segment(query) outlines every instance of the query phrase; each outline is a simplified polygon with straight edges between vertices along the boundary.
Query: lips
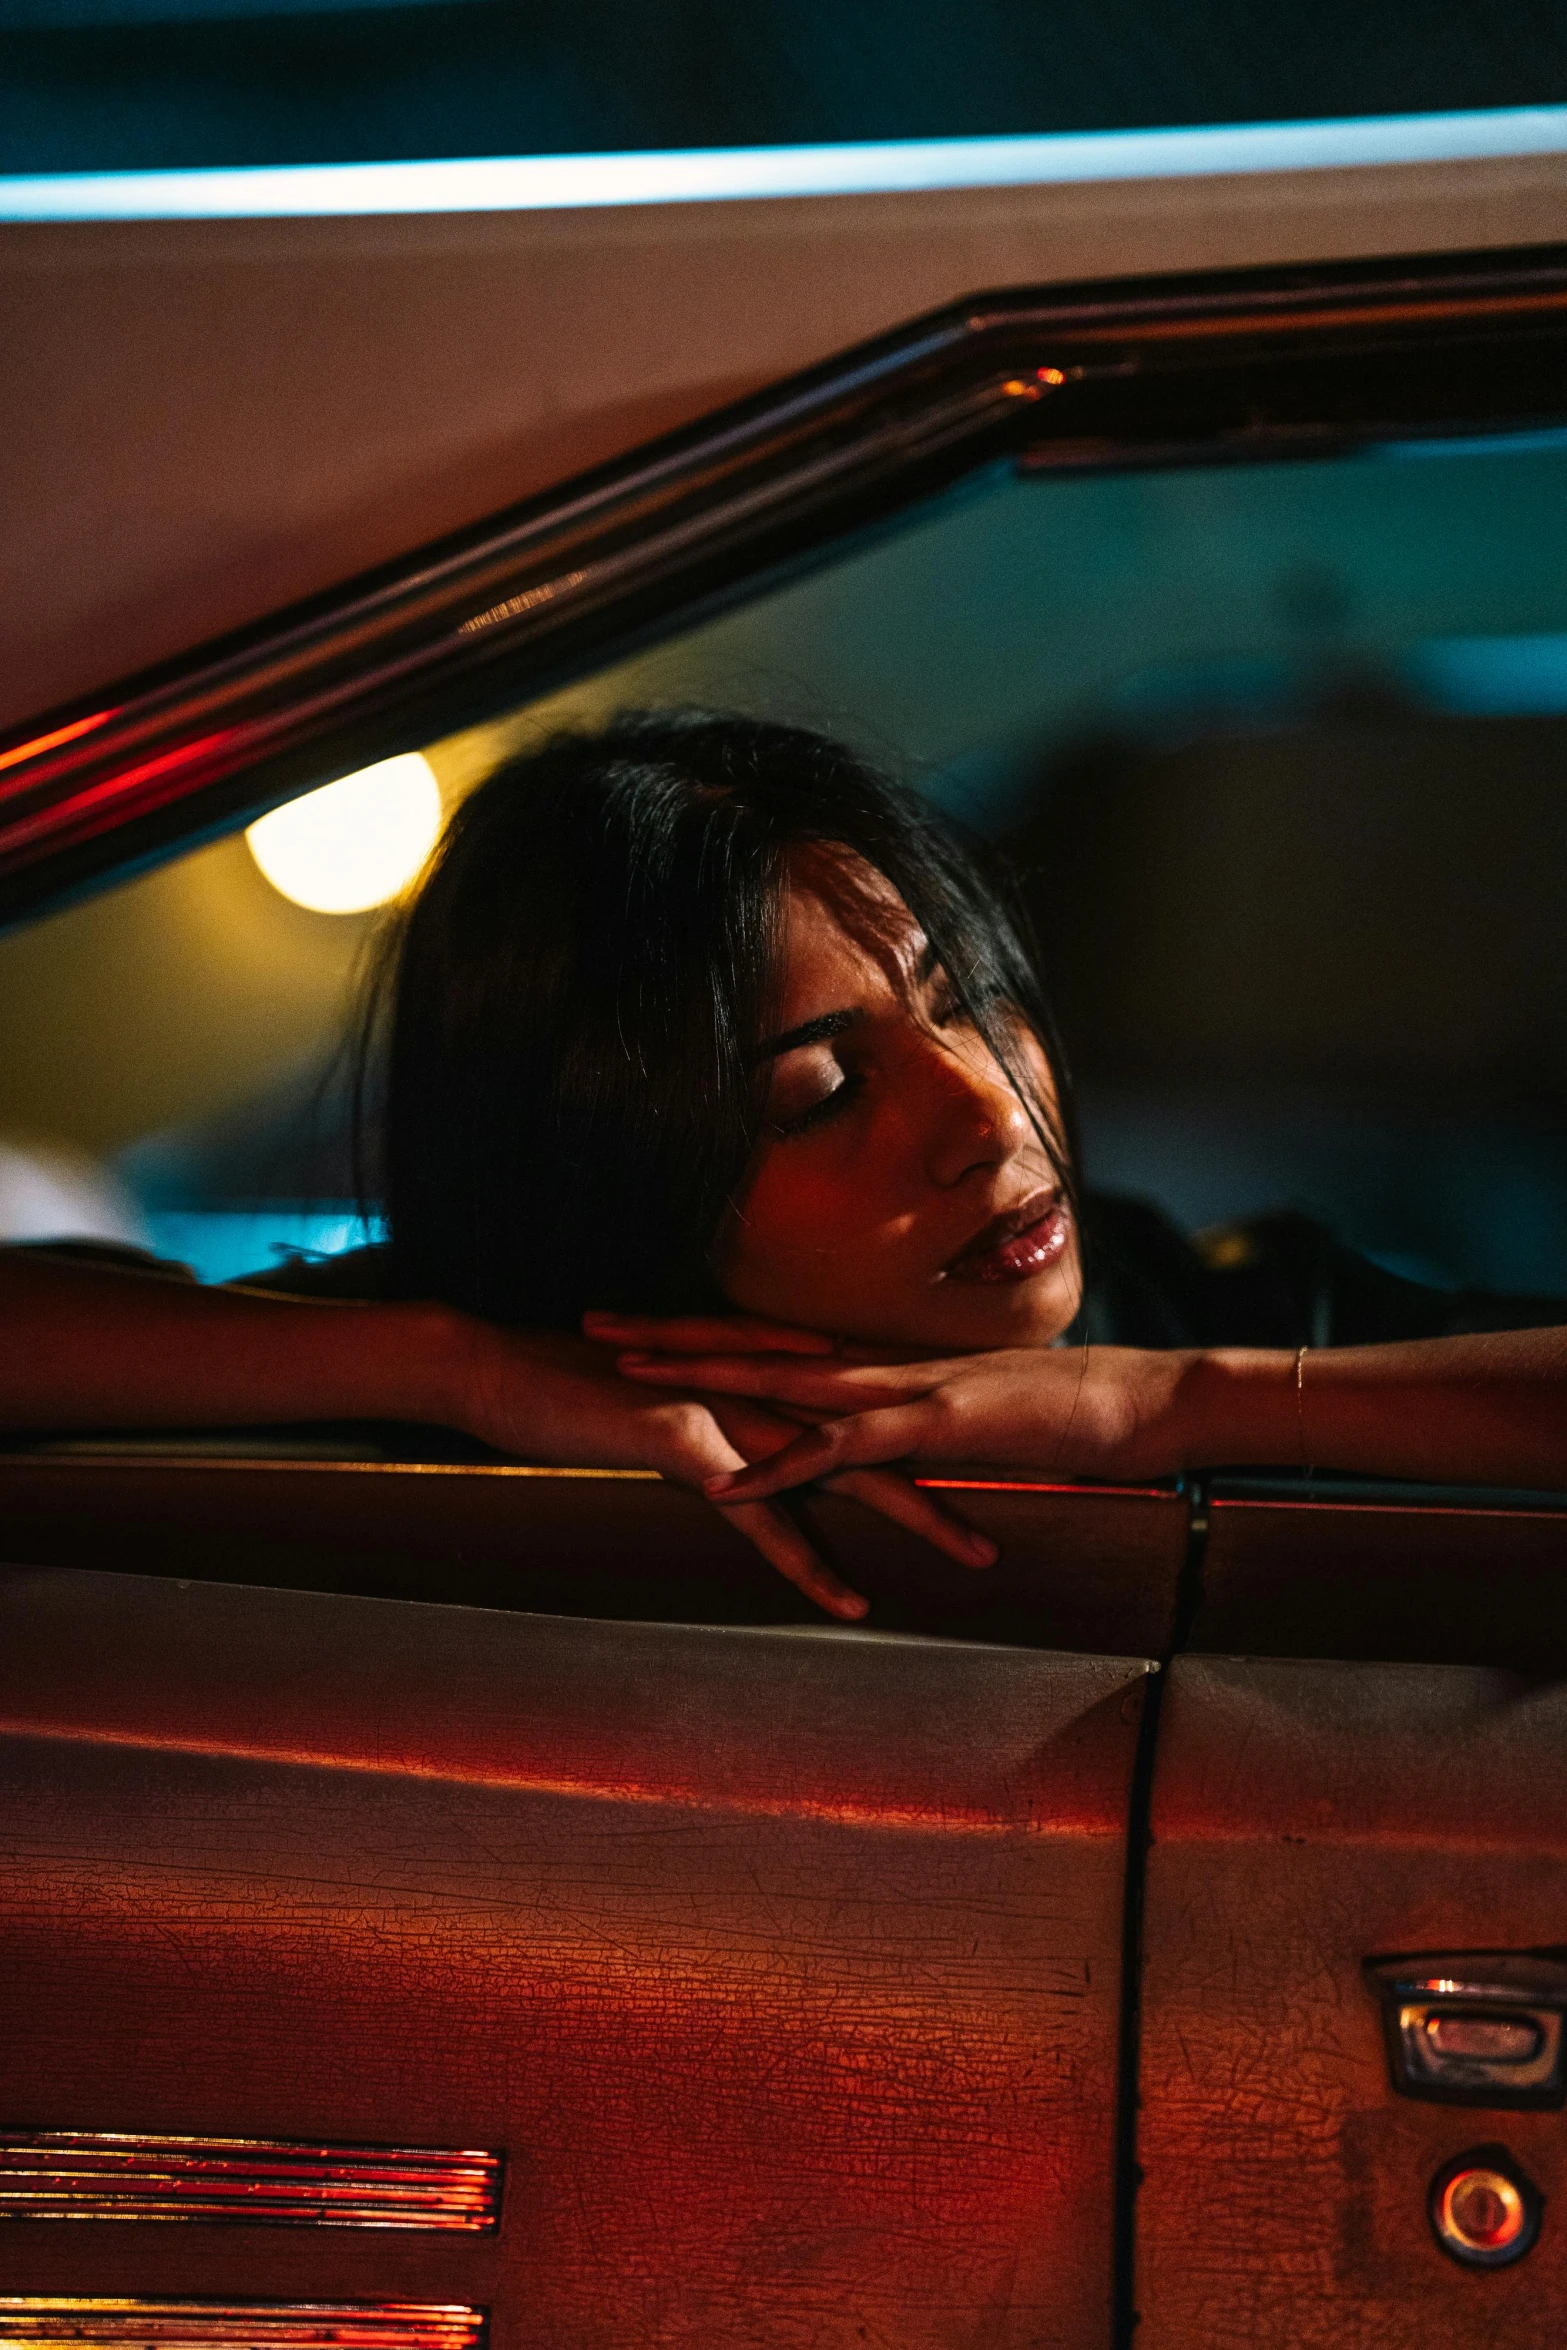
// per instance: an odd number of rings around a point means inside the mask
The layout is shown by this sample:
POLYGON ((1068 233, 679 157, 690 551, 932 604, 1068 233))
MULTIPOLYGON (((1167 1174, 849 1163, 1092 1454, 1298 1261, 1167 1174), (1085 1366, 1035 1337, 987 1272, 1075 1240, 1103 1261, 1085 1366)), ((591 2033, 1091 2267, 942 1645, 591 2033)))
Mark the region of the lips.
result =
POLYGON ((947 1277, 955 1281, 983 1285, 1027 1281, 1060 1259, 1069 1240, 1069 1217, 1065 1203, 1056 1191, 1036 1193, 1014 1210, 992 1220, 946 1269, 947 1277))

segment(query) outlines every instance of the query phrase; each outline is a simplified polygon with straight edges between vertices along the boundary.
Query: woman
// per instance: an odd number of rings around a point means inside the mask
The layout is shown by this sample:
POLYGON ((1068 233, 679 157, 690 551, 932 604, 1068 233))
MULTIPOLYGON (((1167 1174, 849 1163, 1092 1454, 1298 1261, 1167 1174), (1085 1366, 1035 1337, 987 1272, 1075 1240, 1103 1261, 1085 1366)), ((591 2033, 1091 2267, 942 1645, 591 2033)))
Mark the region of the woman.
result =
POLYGON ((1401 1284, 1289 1221, 1241 1237, 1252 1258, 1215 1270, 1150 1211, 1080 1197, 1063 1063, 1006 877, 842 747, 801 731, 691 713, 627 720, 597 738, 565 737, 511 763, 462 807, 395 942, 382 991, 386 1248, 281 1277, 295 1300, 206 1292, 12 1259, 0 1295, 25 1343, 0 1389, 0 1420, 34 1428, 369 1417, 439 1421, 517 1453, 651 1466, 705 1489, 785 1573, 838 1615, 865 1611, 813 1556, 773 1496, 802 1480, 831 1480, 981 1566, 995 1553, 887 1467, 958 1456, 1110 1476, 1259 1461, 1539 1485, 1567 1483, 1567 1330, 1487 1327, 1563 1317, 1556 1305, 1487 1303, 1401 1284))

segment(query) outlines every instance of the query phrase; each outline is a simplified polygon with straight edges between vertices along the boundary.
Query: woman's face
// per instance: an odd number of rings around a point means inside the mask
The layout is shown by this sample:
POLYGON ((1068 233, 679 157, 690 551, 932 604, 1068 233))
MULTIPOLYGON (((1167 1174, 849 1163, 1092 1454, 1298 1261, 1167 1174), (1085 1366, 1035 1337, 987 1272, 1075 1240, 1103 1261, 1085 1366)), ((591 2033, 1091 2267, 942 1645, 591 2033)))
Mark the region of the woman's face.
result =
MULTIPOLYGON (((778 1035, 766 1044, 766 1128, 715 1245, 714 1266, 727 1297, 738 1309, 859 1339, 953 1351, 1050 1343, 1076 1314, 1081 1285, 1077 1237, 1058 1177, 1024 1104, 983 1040, 957 1009, 945 976, 892 885, 861 863, 815 852, 795 859, 784 909, 782 1008, 778 1035)), ((1038 1040, 1020 1030, 1015 1055, 1053 1111, 1053 1078, 1038 1040)))

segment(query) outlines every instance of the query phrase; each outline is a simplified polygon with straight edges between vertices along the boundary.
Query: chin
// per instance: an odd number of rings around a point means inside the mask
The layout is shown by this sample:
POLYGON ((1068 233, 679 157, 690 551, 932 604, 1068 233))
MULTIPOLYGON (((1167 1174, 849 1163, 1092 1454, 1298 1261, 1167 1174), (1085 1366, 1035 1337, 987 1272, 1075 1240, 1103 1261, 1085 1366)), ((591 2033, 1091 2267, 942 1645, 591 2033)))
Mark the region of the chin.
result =
POLYGON ((1054 1345, 1074 1319, 1081 1299, 1081 1282, 1076 1266, 1057 1266, 1033 1280, 1005 1286, 960 1288, 946 1283, 922 1300, 923 1310, 916 1313, 906 1343, 969 1352, 1054 1345))

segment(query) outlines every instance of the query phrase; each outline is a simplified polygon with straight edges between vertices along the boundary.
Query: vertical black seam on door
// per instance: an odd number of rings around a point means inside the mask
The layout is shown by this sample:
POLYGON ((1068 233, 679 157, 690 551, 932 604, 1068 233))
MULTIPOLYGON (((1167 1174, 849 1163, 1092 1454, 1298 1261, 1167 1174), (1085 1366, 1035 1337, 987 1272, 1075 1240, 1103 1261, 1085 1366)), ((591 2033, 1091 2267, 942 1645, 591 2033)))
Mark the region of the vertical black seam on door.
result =
POLYGON ((1170 1643, 1157 1672, 1148 1675, 1134 1756, 1129 1798, 1122 1931, 1119 2048, 1115 2123, 1112 2306, 1113 2350, 1130 2350, 1139 2320, 1136 2298, 1136 2204, 1142 2175, 1137 2158, 1140 2103, 1141 2002, 1147 1857, 1151 1844, 1151 1812, 1159 1726, 1170 1664, 1185 1648, 1202 1596, 1203 1567, 1208 1529, 1207 1481, 1197 1476, 1189 1480, 1187 1542, 1172 1615, 1170 1643))

